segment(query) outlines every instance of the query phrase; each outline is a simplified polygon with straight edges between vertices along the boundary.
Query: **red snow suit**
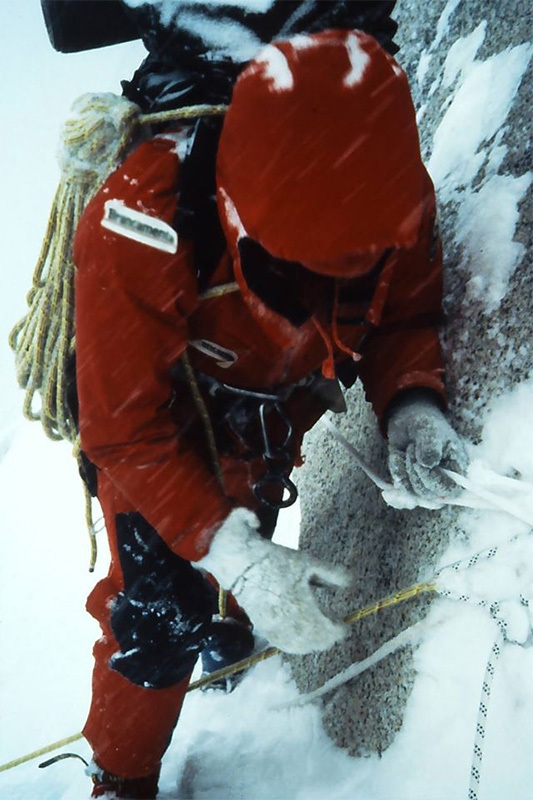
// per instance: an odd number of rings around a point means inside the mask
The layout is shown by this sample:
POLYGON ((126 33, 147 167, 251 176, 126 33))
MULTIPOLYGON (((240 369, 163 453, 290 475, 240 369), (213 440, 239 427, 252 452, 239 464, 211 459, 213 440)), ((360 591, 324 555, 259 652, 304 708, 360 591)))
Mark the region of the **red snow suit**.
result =
POLYGON ((243 448, 238 438, 219 451, 225 489, 217 479, 205 440, 205 425, 192 395, 172 377, 185 350, 196 374, 242 389, 285 393, 284 407, 293 424, 292 460, 297 462, 302 437, 326 408, 309 387, 309 375, 320 373, 330 379, 347 364, 355 366, 380 421, 394 395, 410 387, 427 387, 444 397, 438 327, 441 317, 441 251, 435 227, 435 200, 432 184, 421 162, 414 113, 405 74, 373 38, 358 32, 330 31, 268 46, 238 78, 220 138, 217 173, 219 211, 228 247, 202 293, 198 290, 193 243, 181 237, 175 254, 101 226, 110 199, 173 226, 179 201, 180 173, 190 130, 185 128, 143 143, 109 178, 84 213, 75 241, 77 379, 82 450, 98 468, 98 495, 104 511, 113 558, 109 576, 95 587, 87 607, 101 623, 105 637, 96 645, 93 705, 85 731, 100 765, 127 778, 147 774, 161 757, 178 715, 187 681, 161 691, 134 685, 108 667, 109 656, 118 649, 109 624, 109 606, 124 586, 114 534, 116 514, 138 511, 174 553, 192 562, 203 557, 219 524, 234 506, 259 507, 252 487, 267 469, 261 453, 243 448), (302 316, 280 312, 280 299, 264 293, 269 273, 291 273, 302 316))

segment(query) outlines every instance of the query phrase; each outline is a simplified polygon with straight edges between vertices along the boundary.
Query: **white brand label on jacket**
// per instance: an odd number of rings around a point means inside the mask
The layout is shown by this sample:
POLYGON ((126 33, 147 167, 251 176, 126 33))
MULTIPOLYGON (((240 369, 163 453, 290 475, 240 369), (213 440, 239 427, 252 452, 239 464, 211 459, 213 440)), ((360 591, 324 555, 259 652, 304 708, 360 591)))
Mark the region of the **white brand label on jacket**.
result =
POLYGON ((222 368, 227 368, 232 366, 237 361, 238 357, 236 353, 216 343, 204 339, 190 340, 189 344, 200 352, 216 360, 218 366, 222 368))
POLYGON ((106 201, 104 209, 104 217, 101 223, 103 227, 117 234, 159 250, 173 254, 177 252, 178 244, 178 236, 175 230, 165 222, 149 215, 129 208, 120 200, 113 199, 106 201))

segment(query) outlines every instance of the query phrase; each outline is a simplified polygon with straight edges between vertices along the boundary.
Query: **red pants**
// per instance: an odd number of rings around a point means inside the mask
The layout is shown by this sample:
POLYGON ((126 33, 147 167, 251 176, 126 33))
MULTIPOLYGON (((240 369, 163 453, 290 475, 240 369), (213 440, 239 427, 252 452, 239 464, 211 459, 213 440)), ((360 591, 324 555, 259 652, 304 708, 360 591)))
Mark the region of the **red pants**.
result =
POLYGON ((110 542, 112 562, 108 576, 97 584, 88 599, 87 609, 101 624, 103 635, 96 643, 93 651, 95 660, 92 689, 92 702, 83 733, 93 749, 94 757, 99 766, 114 774, 130 778, 139 777, 149 774, 160 761, 167 747, 179 716, 189 681, 189 676, 176 685, 163 689, 144 688, 131 682, 109 667, 109 658, 120 649, 113 635, 110 624, 110 605, 122 587, 123 583, 116 546, 115 518, 108 505, 106 511, 106 524, 110 542))
POLYGON ((188 677, 180 683, 167 689, 145 689, 130 682, 108 667, 109 657, 119 649, 115 639, 105 636, 96 643, 94 650, 95 666, 93 677, 93 698, 89 714, 83 733, 93 749, 94 757, 99 766, 114 774, 129 778, 140 777, 152 772, 164 754, 179 716, 189 681, 188 677))
MULTIPOLYGON (((124 530, 117 525, 117 521, 131 513, 125 501, 105 478, 99 482, 99 496, 104 512, 111 553, 111 564, 108 576, 97 584, 88 598, 87 610, 100 624, 103 634, 94 647, 93 697, 88 718, 83 732, 91 746, 98 765, 113 774, 128 778, 142 777, 152 772, 160 761, 168 745, 179 716, 190 678, 191 665, 195 656, 185 653, 184 660, 178 663, 179 654, 174 662, 182 665, 178 681, 167 688, 143 688, 144 675, 133 683, 108 665, 110 658, 122 649, 112 631, 121 636, 116 627, 111 625, 115 598, 122 592, 127 594, 129 581, 126 563, 118 550, 124 530)), ((247 618, 231 596, 228 613, 232 616, 247 618)), ((209 621, 216 606, 216 593, 208 589, 208 594, 213 593, 213 601, 209 600, 207 614, 209 621)), ((179 558, 196 580, 205 583, 198 573, 179 558)), ((161 649, 156 651, 156 662, 163 661, 161 649)), ((190 582, 184 582, 184 591, 195 588, 190 582)), ((139 568, 144 575, 145 561, 139 568)))

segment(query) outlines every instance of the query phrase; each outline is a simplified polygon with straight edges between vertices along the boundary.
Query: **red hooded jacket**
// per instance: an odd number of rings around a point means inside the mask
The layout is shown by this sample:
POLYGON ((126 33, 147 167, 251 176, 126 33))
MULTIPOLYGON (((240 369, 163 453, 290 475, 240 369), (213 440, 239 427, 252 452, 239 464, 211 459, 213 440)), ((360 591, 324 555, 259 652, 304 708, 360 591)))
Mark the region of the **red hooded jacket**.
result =
MULTIPOLYGON (((404 73, 372 37, 358 32, 328 31, 267 46, 238 79, 220 138, 217 169, 219 211, 228 246, 203 292, 199 293, 192 242, 180 237, 176 252, 167 252, 101 225, 109 200, 173 226, 179 201, 180 170, 187 151, 189 128, 152 139, 138 147, 107 181, 85 211, 75 240, 77 361, 82 450, 99 468, 99 497, 118 511, 138 510, 177 554, 194 561, 206 553, 217 526, 236 504, 257 505, 250 487, 265 470, 263 460, 221 453, 225 491, 217 481, 205 447, 203 426, 196 406, 172 379, 175 367, 186 350, 195 372, 244 389, 280 391, 319 371, 331 378, 340 364, 354 364, 380 421, 395 394, 411 387, 428 387, 443 396, 442 364, 437 327, 441 317, 441 251, 435 228, 435 199, 432 185, 420 159, 414 111, 404 73), (298 270, 297 293, 307 315, 295 322, 264 297, 255 282, 263 256, 279 270, 298 270)), ((298 443, 325 408, 303 384, 286 401, 298 443)))

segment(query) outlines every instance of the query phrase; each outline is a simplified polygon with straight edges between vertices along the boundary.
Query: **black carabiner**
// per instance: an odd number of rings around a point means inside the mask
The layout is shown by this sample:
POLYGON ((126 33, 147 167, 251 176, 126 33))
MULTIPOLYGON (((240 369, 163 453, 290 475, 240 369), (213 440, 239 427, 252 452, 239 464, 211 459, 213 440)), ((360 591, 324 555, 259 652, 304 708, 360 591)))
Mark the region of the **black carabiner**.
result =
POLYGON ((259 414, 265 451, 263 457, 273 460, 278 460, 284 457, 293 433, 293 428, 291 420, 278 403, 271 404, 266 402, 262 402, 259 408, 259 414), (266 414, 275 410, 279 418, 286 427, 285 437, 282 443, 278 445, 272 445, 268 434, 267 427, 266 414))
POLYGON ((286 474, 267 473, 258 481, 254 484, 253 489, 254 494, 259 501, 264 505, 277 510, 290 507, 295 503, 298 497, 298 489, 286 474), (281 485, 284 493, 286 489, 289 493, 289 497, 285 500, 282 499, 278 502, 274 502, 268 499, 263 493, 263 488, 268 485, 274 485, 277 484, 281 485))

